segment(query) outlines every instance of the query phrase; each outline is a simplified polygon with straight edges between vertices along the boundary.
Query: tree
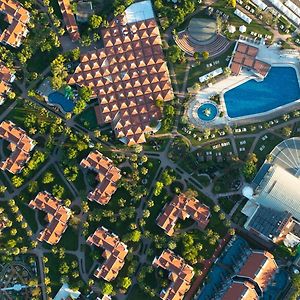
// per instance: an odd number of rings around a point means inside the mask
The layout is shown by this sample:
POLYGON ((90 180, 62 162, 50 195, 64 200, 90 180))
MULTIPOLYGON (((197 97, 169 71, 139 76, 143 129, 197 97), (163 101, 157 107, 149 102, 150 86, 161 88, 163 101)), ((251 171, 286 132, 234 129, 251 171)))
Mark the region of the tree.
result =
POLYGON ((285 127, 283 127, 282 130, 282 134, 286 137, 290 137, 292 133, 292 128, 287 126, 285 127))
POLYGON ((203 59, 206 60, 209 58, 209 52, 207 51, 203 51, 202 54, 203 59))
POLYGON ((102 286, 102 291, 103 295, 110 295, 112 294, 114 290, 112 285, 109 283, 104 283, 102 286))
POLYGON ((54 177, 53 173, 49 172, 46 172, 44 175, 42 180, 43 184, 47 184, 50 183, 54 181, 54 177))
POLYGON ((102 17, 98 15, 92 15, 91 17, 90 15, 89 21, 89 25, 90 25, 92 29, 96 29, 100 27, 102 22, 102 17))
POLYGON ((132 282, 130 278, 128 277, 124 277, 123 279, 122 277, 121 284, 120 283, 121 287, 127 290, 132 284, 132 282))
POLYGON ((236 8, 236 0, 228 0, 228 5, 234 8, 236 8))
POLYGON ((155 183, 155 188, 153 194, 155 195, 153 196, 157 196, 160 195, 162 190, 164 186, 164 184, 162 182, 158 181, 155 183))
POLYGON ((22 177, 15 175, 12 177, 12 184, 15 185, 13 186, 17 188, 23 185, 24 179, 22 177))
POLYGON ((182 62, 184 59, 184 52, 176 45, 172 45, 174 46, 170 46, 167 51, 167 56, 170 61, 175 64, 177 62, 182 62))
POLYGON ((213 210, 215 211, 213 212, 217 212, 216 213, 220 211, 220 206, 218 205, 214 205, 213 210))
POLYGON ((243 173, 246 179, 246 180, 251 181, 254 176, 256 172, 257 168, 257 164, 258 160, 255 154, 254 153, 250 153, 248 156, 247 160, 244 165, 243 169, 243 173))

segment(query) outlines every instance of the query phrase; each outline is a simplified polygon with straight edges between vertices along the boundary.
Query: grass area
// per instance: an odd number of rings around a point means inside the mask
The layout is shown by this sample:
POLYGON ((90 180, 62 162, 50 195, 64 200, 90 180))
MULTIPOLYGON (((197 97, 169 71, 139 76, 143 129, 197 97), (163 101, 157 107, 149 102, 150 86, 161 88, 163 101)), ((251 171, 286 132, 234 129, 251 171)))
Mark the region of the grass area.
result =
POLYGON ((143 144, 143 150, 146 151, 152 151, 163 152, 165 149, 167 145, 170 140, 169 138, 149 138, 147 141, 147 143, 143 144), (158 146, 159 148, 156 147, 158 146))
POLYGON ((59 48, 53 48, 52 51, 48 52, 43 52, 39 49, 35 52, 27 63, 27 70, 30 72, 35 72, 40 73, 47 68, 56 57, 61 51, 61 49, 59 48))
POLYGON ((27 222, 29 226, 33 232, 34 233, 37 231, 38 227, 38 225, 35 218, 35 211, 29 207, 28 206, 28 205, 16 200, 16 204, 17 204, 24 218, 27 222))
POLYGON ((179 90, 180 92, 182 89, 184 80, 187 64, 188 63, 175 63, 177 64, 173 64, 174 70, 176 75, 176 79, 179 90))
MULTIPOLYGON (((228 56, 231 56, 234 47, 233 43, 226 52, 219 56, 211 59, 210 58, 204 61, 200 64, 190 68, 190 69, 188 77, 188 82, 187 87, 192 87, 195 83, 199 83, 199 77, 220 67, 224 68, 228 66, 228 61, 226 60, 228 56), (212 67, 207 67, 207 65, 218 60, 220 62, 212 67)), ((179 76, 184 76, 184 74, 176 73, 176 77, 179 76)))
MULTIPOLYGON (((233 25, 237 28, 242 25, 245 25, 245 22, 234 14, 234 10, 236 9, 228 5, 228 1, 224 0, 220 0, 215 2, 212 6, 213 7, 221 11, 229 16, 229 23, 233 25)), ((252 20, 251 24, 247 24, 247 29, 246 33, 243 34, 245 35, 250 34, 251 31, 255 32, 259 34, 265 35, 265 34, 273 36, 273 33, 266 28, 261 24, 260 24, 254 19, 254 15, 251 15, 252 19, 252 20)), ((237 30, 233 35, 230 36, 233 38, 237 38, 240 34, 241 33, 237 30)))
POLYGON ((246 160, 251 147, 255 139, 255 138, 250 137, 252 138, 235 139, 236 144, 238 152, 239 158, 244 161, 246 160), (245 148, 244 152, 242 149, 245 148), (240 151, 241 148, 242 151, 240 151))
POLYGON ((240 204, 237 209, 233 215, 231 220, 235 223, 239 225, 239 226, 243 226, 247 220, 247 217, 242 213, 241 212, 242 208, 243 208, 247 201, 248 200, 243 200, 240 204))
POLYGON ((134 285, 131 292, 128 296, 128 299, 133 300, 142 300, 140 299, 147 300, 159 300, 159 298, 157 297, 152 297, 147 294, 142 290, 140 288, 136 283, 135 287, 134 285))
POLYGON ((263 136, 263 137, 267 136, 267 139, 263 140, 262 141, 262 136, 259 140, 253 152, 255 153, 258 159, 258 167, 262 165, 266 157, 273 149, 276 145, 280 143, 283 139, 273 134, 269 133, 263 136))
POLYGON ((214 182, 213 191, 215 193, 223 193, 227 192, 232 191, 234 182, 238 180, 240 178, 239 169, 235 168, 229 168, 225 170, 224 169, 224 174, 216 179, 214 182))
POLYGON ((75 121, 81 125, 82 126, 90 130, 94 130, 98 128, 99 128, 99 126, 97 122, 95 110, 95 106, 93 106, 86 109, 80 114, 77 117, 76 115, 75 121))
POLYGON ((65 232, 63 234, 59 243, 60 246, 65 248, 67 250, 76 251, 78 247, 78 232, 76 232, 76 230, 69 225, 65 232))
POLYGON ((219 204, 222 209, 225 213, 229 214, 233 207, 234 207, 235 203, 235 202, 232 201, 230 197, 222 197, 218 199, 219 204))
POLYGON ((150 212, 150 216, 146 219, 146 223, 144 229, 153 232, 157 233, 158 232, 162 232, 162 231, 158 226, 156 223, 156 219, 162 210, 163 206, 172 199, 169 197, 166 189, 164 188, 159 196, 154 196, 154 194, 151 198, 154 202, 154 206, 150 208, 149 207, 150 212))

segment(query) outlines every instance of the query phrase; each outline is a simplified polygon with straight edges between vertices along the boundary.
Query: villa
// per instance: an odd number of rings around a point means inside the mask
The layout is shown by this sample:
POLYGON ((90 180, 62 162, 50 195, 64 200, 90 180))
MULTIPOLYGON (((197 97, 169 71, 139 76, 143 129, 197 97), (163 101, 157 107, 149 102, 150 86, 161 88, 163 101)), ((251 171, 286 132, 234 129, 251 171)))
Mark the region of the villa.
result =
POLYGON ((239 236, 234 236, 225 247, 208 274, 206 283, 200 289, 195 299, 200 300, 212 299, 221 300, 234 300, 247 299, 256 300, 264 298, 265 299, 271 299, 274 294, 278 295, 278 285, 276 275, 280 273, 276 262, 273 255, 267 251, 252 249, 246 241, 239 236))
POLYGON ((87 157, 87 158, 82 160, 80 164, 82 167, 87 168, 97 173, 97 180, 100 182, 95 189, 95 190, 89 193, 88 198, 91 201, 95 201, 100 204, 103 205, 107 204, 110 200, 112 195, 114 194, 117 189, 117 182, 121 177, 120 170, 114 166, 112 160, 104 156, 98 151, 92 151, 87 157))
POLYGON ((76 22, 75 17, 72 10, 71 4, 69 0, 58 0, 58 2, 64 21, 68 32, 73 42, 77 41, 80 39, 80 35, 78 27, 76 22))
POLYGON ((55 197, 46 191, 38 193, 34 200, 30 201, 29 206, 31 208, 40 210, 46 213, 46 219, 48 223, 47 227, 42 231, 40 233, 38 237, 38 241, 44 241, 51 245, 57 244, 60 240, 62 235, 68 227, 67 223, 71 215, 71 210, 68 208, 60 204, 61 200, 55 197))
POLYGON ((11 88, 11 84, 15 79, 15 75, 11 73, 10 69, 0 62, 0 105, 3 104, 5 96, 6 95, 10 92, 11 88))
POLYGON ((276 272, 278 267, 274 258, 272 254, 266 251, 252 250, 247 259, 242 265, 240 269, 236 274, 236 276, 233 276, 229 282, 225 282, 224 286, 225 292, 219 299, 226 300, 234 300, 243 299, 244 292, 254 295, 254 298, 244 298, 247 299, 259 299, 259 297, 267 287, 276 272))
POLYGON ((0 38, 0 42, 11 46, 16 48, 20 46, 23 38, 27 36, 28 32, 27 25, 30 20, 30 15, 28 11, 22 7, 20 3, 16 1, 12 0, 0 0, 0 13, 6 14, 5 21, 11 25, 1 33, 0 38))
POLYGON ((173 99, 173 92, 167 67, 162 50, 162 43, 150 0, 140 2, 135 3, 128 7, 123 15, 117 17, 109 23, 108 27, 101 30, 104 44, 104 48, 81 55, 81 62, 76 69, 73 75, 68 78, 68 84, 72 85, 87 86, 91 88, 93 92, 92 97, 97 97, 99 104, 95 109, 98 123, 102 125, 110 122, 118 139, 129 145, 144 143, 146 139, 145 134, 149 134, 159 129, 161 114, 160 108, 156 105, 156 101, 167 101, 173 99))
POLYGON ((5 140, 9 142, 8 149, 12 151, 11 155, 5 160, 0 163, 0 170, 6 170, 13 174, 20 172, 23 168, 25 164, 30 158, 30 153, 35 145, 35 141, 28 136, 24 130, 16 126, 13 122, 9 121, 3 121, 0 125, 0 138, 5 140))
POLYGON ((298 158, 300 153, 300 138, 295 137, 282 142, 274 148, 254 179, 251 186, 245 188, 243 193, 249 200, 244 207, 242 211, 248 218, 244 226, 251 232, 264 239, 276 243, 283 241, 286 246, 294 246, 300 243, 300 193, 298 188, 299 180, 299 162, 298 158))
POLYGON ((102 266, 97 268, 94 274, 95 277, 100 278, 100 277, 109 282, 115 279, 120 271, 124 265, 125 261, 124 260, 128 252, 127 246, 122 242, 120 240, 118 236, 114 234, 109 232, 105 227, 99 227, 92 235, 88 237, 87 242, 90 246, 93 245, 104 249, 102 256, 106 259, 102 266))
POLYGON ((163 289, 160 294, 160 298, 164 300, 183 300, 186 292, 190 289, 191 283, 192 277, 193 279, 194 273, 193 268, 184 261, 181 257, 174 254, 175 253, 168 249, 163 251, 161 255, 157 258, 155 257, 152 263, 153 266, 157 268, 160 267, 170 272, 169 274, 169 278, 172 282, 170 286, 166 289, 163 289))
POLYGON ((157 221, 157 225, 163 229, 167 235, 172 236, 175 230, 175 226, 178 218, 184 220, 188 218, 191 218, 196 221, 199 228, 203 230, 205 229, 209 221, 210 216, 210 212, 209 207, 205 205, 200 203, 200 201, 194 198, 189 198, 183 194, 179 194, 181 195, 176 195, 170 203, 165 205, 162 213, 158 216, 157 221))

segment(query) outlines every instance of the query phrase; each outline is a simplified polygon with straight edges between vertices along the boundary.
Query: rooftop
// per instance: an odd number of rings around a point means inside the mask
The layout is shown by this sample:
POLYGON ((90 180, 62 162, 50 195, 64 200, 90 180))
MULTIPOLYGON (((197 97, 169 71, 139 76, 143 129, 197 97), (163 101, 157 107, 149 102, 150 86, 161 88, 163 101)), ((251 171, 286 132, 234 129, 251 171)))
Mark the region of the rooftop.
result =
POLYGON ((69 0, 58 0, 58 4, 59 4, 62 15, 68 32, 70 36, 72 41, 74 42, 80 39, 80 35, 78 27, 76 22, 75 17, 72 10, 71 4, 69 0))
POLYGON ((280 236, 283 230, 290 222, 292 218, 292 215, 286 211, 279 211, 269 208, 263 206, 259 206, 253 215, 249 220, 245 226, 248 230, 254 231, 268 238, 272 238, 280 236))
POLYGON ((264 62, 257 59, 256 58, 256 57, 258 53, 258 48, 246 44, 241 42, 238 42, 235 48, 235 53, 234 51, 233 57, 230 63, 230 67, 232 72, 232 75, 239 75, 240 71, 241 71, 242 67, 249 68, 256 72, 262 76, 265 77, 269 71, 271 66, 268 64, 264 62))
POLYGON ((168 249, 163 251, 161 255, 157 258, 155 258, 152 264, 156 267, 160 267, 170 272, 169 277, 172 281, 171 285, 166 289, 162 290, 160 294, 160 298, 164 300, 180 300, 184 299, 184 295, 189 289, 191 285, 191 281, 194 275, 193 269, 190 265, 186 264, 184 260, 179 256, 175 255, 171 250, 168 249))
POLYGON ((71 215, 71 210, 61 204, 60 205, 61 200, 55 197, 46 191, 38 193, 34 200, 30 201, 29 207, 40 210, 46 213, 47 215, 46 217, 49 222, 47 226, 44 230, 40 232, 38 239, 40 241, 44 241, 52 245, 57 244, 63 234, 67 228, 67 223, 71 215))
POLYGON ((128 252, 127 247, 123 242, 121 242, 118 236, 114 234, 109 232, 105 227, 99 227, 92 235, 88 237, 87 242, 90 245, 94 245, 101 248, 105 250, 102 255, 106 259, 104 263, 99 267, 97 269, 94 274, 98 278, 102 278, 108 281, 112 281, 117 277, 118 273, 123 267, 125 262, 124 260, 128 252))
POLYGON ((121 177, 120 170, 114 166, 112 160, 111 160, 98 151, 90 152, 86 159, 83 159, 80 164, 82 167, 87 168, 97 173, 97 180, 100 182, 95 189, 95 190, 89 193, 88 198, 91 201, 95 201, 102 205, 106 204, 110 201, 111 197, 117 189, 117 182, 121 177))
POLYGON ((276 164, 271 166, 257 187, 255 191, 254 199, 258 204, 280 211, 286 211, 292 214, 295 219, 300 220, 300 208, 299 204, 300 198, 300 190, 298 189, 299 179, 284 169, 279 165, 276 164))
POLYGON ((11 25, 3 31, 0 36, 0 42, 7 44, 13 47, 19 47, 21 44, 21 40, 28 34, 27 25, 30 19, 30 15, 28 11, 17 1, 11 0, 0 0, 0 13, 4 13, 6 15, 5 20, 7 22, 11 25))
POLYGON ((163 212, 159 215, 157 219, 157 223, 169 236, 173 235, 177 219, 179 218, 184 220, 189 217, 196 221, 200 229, 204 229, 207 225, 209 221, 210 213, 209 207, 203 204, 198 200, 194 198, 187 198, 184 194, 180 194, 175 196, 171 202, 164 207, 163 212))
MULTIPOLYGON (((153 133, 152 122, 161 119, 161 111, 155 104, 156 99, 165 101, 173 99, 173 92, 166 63, 164 59, 161 40, 158 27, 154 18, 129 23, 126 16, 119 16, 110 22, 108 27, 101 30, 104 48, 81 55, 81 62, 69 78, 67 83, 82 86, 89 86, 93 92, 93 97, 98 97, 99 106, 96 107, 96 115, 99 124, 111 123, 117 138, 129 145, 145 142, 145 133, 153 133)), ((135 6, 147 9, 151 4, 150 0, 132 4, 126 11, 130 11, 135 6)))
POLYGON ((11 87, 10 84, 15 78, 15 77, 11 72, 9 68, 8 68, 3 64, 2 64, 0 60, 0 104, 3 102, 4 98, 5 95, 9 92, 11 87))
POLYGON ((13 174, 20 172, 23 168, 25 164, 30 158, 30 152, 34 147, 35 141, 28 136, 24 130, 16 126, 13 122, 9 121, 3 121, 0 125, 0 138, 5 140, 10 143, 8 147, 12 152, 10 156, 5 160, 0 163, 0 170, 6 170, 13 174))

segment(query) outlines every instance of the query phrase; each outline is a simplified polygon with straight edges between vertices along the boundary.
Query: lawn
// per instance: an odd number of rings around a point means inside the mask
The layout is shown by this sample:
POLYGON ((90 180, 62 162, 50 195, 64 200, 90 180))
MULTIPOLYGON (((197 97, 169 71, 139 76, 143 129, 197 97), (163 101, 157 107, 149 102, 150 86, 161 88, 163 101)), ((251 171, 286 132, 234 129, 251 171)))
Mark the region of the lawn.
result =
POLYGON ((140 289, 139 285, 135 284, 137 285, 133 286, 131 293, 128 295, 128 299, 133 300, 159 300, 159 298, 158 297, 154 297, 154 298, 148 295, 143 291, 140 289))
POLYGON ((234 182, 240 178, 240 176, 239 169, 235 167, 235 168, 228 167, 230 168, 224 170, 224 174, 223 175, 219 177, 214 181, 213 192, 217 194, 219 193, 223 193, 232 191, 232 186, 234 182))
POLYGON ((98 128, 99 128, 99 126, 97 122, 95 110, 95 106, 93 106, 86 109, 80 114, 77 117, 76 115, 75 121, 82 126, 92 131, 98 128))
MULTIPOLYGON (((273 36, 273 33, 267 29, 261 24, 254 20, 255 15, 251 15, 252 20, 251 24, 245 24, 245 22, 234 14, 234 12, 235 8, 231 7, 227 4, 229 2, 225 0, 220 0, 215 2, 212 6, 213 7, 219 10, 228 15, 229 15, 229 23, 233 25, 237 28, 242 25, 247 25, 247 30, 245 34, 244 35, 248 34, 252 31, 253 31, 259 34, 265 35, 265 34, 273 36)), ((237 38, 240 34, 241 33, 237 30, 232 36, 232 38, 237 38)))
POLYGON ((54 47, 51 52, 43 52, 39 49, 35 52, 27 63, 27 70, 30 72, 35 72, 40 73, 46 69, 61 51, 60 47, 59 49, 54 47))
POLYGON ((232 201, 230 197, 222 197, 218 199, 218 202, 220 206, 225 213, 229 214, 233 207, 234 207, 235 203, 235 202, 232 201))
POLYGON ((20 210, 24 218, 27 222, 29 226, 33 232, 34 233, 37 231, 38 227, 38 225, 35 218, 35 211, 29 207, 28 206, 28 205, 21 202, 17 200, 16 199, 16 203, 20 210))
POLYGON ((253 152, 255 153, 258 159, 258 167, 260 167, 263 163, 266 158, 267 155, 272 151, 274 147, 280 143, 283 139, 271 133, 270 133, 263 135, 259 140, 253 152), (263 141, 262 138, 262 137, 267 136, 268 138, 263 141), (264 148, 260 148, 263 147, 264 145, 264 148))
POLYGON ((240 204, 235 212, 232 217, 231 220, 235 223, 240 226, 243 226, 247 220, 247 217, 242 213, 241 212, 242 209, 246 203, 247 200, 243 200, 240 204))
POLYGON ((67 250, 76 251, 78 247, 78 232, 73 228, 69 225, 65 232, 63 234, 59 243, 59 246, 63 247, 67 250))
POLYGON ((177 64, 173 64, 175 75, 176 73, 176 79, 178 86, 179 91, 181 91, 183 86, 184 79, 187 65, 187 63, 175 63, 177 64))
POLYGON ((251 147, 255 139, 255 138, 250 137, 252 138, 235 139, 236 144, 238 152, 239 158, 244 161, 245 161, 247 157, 251 147), (245 151, 241 151, 239 150, 243 148, 245 148, 245 151))
MULTIPOLYGON (((206 61, 201 62, 201 64, 190 68, 189 74, 188 77, 188 83, 187 87, 192 87, 194 84, 199 82, 199 77, 220 67, 224 68, 228 66, 228 61, 226 60, 228 56, 231 56, 234 47, 233 43, 226 52, 219 56, 214 58, 205 60, 206 61), (220 62, 212 67, 207 67, 207 65, 218 60, 220 62)), ((178 76, 183 76, 185 75, 178 74, 178 76)))

